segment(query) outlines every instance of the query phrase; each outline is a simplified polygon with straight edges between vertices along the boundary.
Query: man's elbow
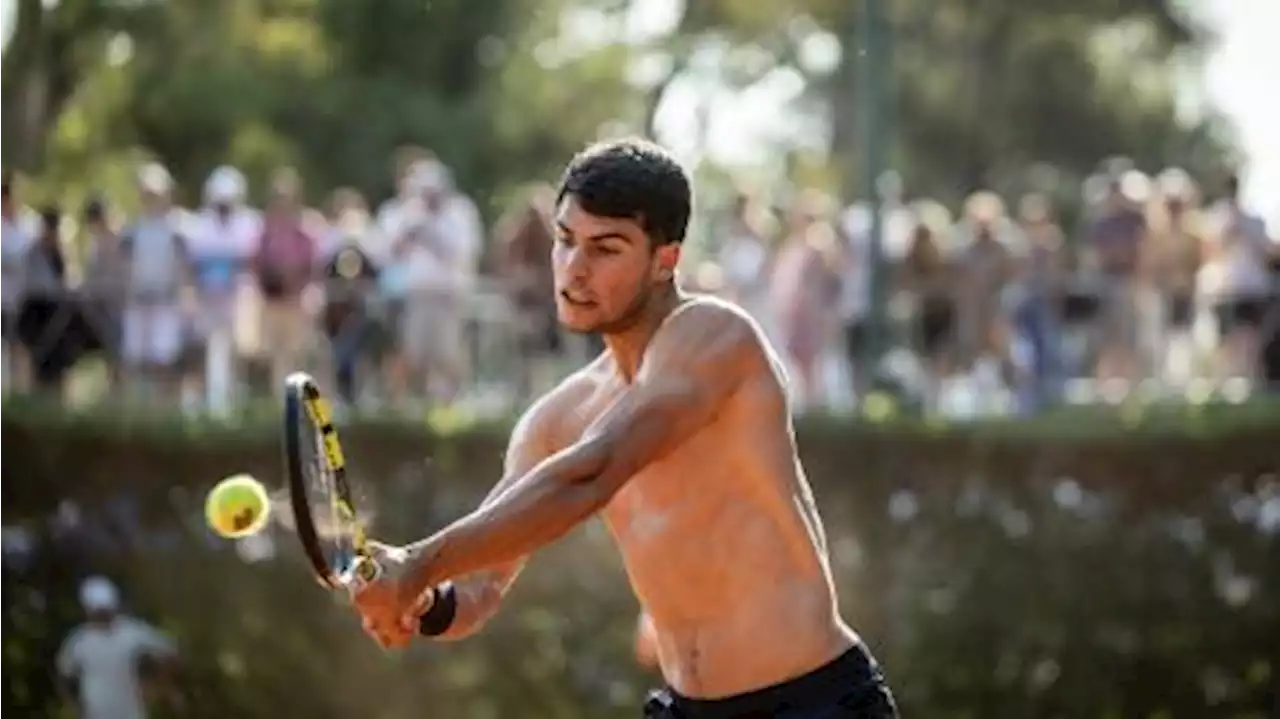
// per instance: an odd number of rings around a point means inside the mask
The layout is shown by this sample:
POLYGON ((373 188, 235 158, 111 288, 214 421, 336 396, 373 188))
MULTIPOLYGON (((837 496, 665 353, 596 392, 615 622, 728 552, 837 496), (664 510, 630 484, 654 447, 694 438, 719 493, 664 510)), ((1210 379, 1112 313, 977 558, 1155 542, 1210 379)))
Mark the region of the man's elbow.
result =
POLYGON ((610 486, 610 477, 604 473, 563 488, 559 494, 560 507, 555 511, 559 518, 555 523, 558 527, 550 541, 557 541, 580 525, 593 517, 606 507, 616 490, 610 486))
POLYGON ((562 476, 563 480, 560 486, 560 498, 572 508, 571 513, 576 517, 581 514, 583 520, 604 507, 620 485, 618 481, 618 447, 620 443, 616 432, 604 431, 587 438, 576 447, 572 464, 562 476))

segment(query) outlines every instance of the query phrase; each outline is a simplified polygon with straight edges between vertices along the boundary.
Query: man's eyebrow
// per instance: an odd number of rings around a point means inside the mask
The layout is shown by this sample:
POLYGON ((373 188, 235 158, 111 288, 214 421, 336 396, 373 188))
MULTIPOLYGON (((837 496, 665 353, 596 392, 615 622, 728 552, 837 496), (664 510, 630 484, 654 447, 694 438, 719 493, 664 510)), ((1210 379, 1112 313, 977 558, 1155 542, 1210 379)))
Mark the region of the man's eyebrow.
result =
MULTIPOLYGON (((628 243, 634 242, 630 237, 615 231, 606 231, 599 233, 587 236, 581 240, 586 242, 601 241, 608 239, 619 239, 628 243)), ((573 236, 573 232, 563 221, 557 220, 555 224, 558 230, 568 235, 573 236)))

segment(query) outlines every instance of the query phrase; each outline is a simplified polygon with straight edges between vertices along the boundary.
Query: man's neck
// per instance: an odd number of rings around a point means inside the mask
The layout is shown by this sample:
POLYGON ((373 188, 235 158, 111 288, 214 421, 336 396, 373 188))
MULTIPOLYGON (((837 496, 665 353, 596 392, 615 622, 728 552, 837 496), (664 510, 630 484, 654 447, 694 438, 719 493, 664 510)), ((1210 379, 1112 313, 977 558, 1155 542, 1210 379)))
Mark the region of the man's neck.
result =
POLYGON ((654 334, 663 321, 685 298, 673 285, 663 291, 661 296, 649 303, 635 322, 625 329, 604 335, 604 342, 619 371, 628 383, 633 381, 639 369, 643 355, 654 334))

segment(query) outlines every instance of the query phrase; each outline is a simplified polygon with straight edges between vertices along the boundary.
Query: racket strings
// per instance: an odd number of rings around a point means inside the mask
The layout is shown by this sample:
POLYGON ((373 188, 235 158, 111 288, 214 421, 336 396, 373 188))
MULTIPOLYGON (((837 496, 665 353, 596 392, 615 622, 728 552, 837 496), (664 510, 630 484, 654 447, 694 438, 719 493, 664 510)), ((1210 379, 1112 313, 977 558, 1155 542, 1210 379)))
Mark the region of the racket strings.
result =
POLYGON ((352 539, 352 523, 346 520, 340 507, 341 503, 338 496, 334 468, 328 464, 324 442, 324 431, 313 422, 309 424, 312 433, 308 444, 312 454, 310 461, 306 463, 308 470, 308 497, 317 538, 323 543, 329 566, 335 575, 341 576, 347 573, 354 562, 354 543, 352 539))
POLYGON ((289 400, 286 405, 286 425, 290 433, 290 491, 299 534, 320 580, 332 589, 368 574, 364 561, 366 540, 364 530, 368 508, 362 506, 359 512, 346 473, 346 463, 330 407, 312 378, 304 373, 294 373, 287 382, 289 400))

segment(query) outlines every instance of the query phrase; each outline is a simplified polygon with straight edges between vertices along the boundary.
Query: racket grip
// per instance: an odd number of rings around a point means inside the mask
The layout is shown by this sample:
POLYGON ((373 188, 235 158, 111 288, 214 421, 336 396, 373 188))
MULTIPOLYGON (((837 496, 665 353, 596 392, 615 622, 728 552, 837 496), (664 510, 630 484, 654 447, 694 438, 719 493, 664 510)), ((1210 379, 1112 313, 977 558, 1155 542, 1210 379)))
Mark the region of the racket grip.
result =
POLYGON ((419 632, 422 636, 429 637, 437 636, 447 631, 455 620, 457 612, 457 599, 456 588, 452 582, 447 582, 432 588, 432 601, 429 609, 421 615, 419 622, 419 632))

